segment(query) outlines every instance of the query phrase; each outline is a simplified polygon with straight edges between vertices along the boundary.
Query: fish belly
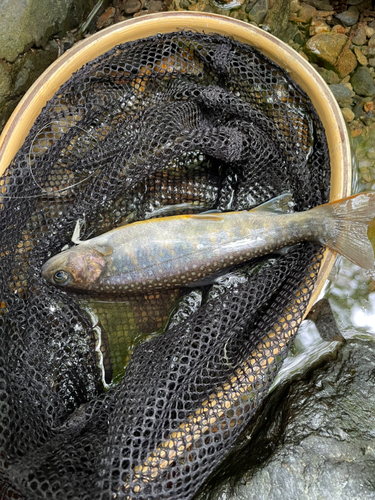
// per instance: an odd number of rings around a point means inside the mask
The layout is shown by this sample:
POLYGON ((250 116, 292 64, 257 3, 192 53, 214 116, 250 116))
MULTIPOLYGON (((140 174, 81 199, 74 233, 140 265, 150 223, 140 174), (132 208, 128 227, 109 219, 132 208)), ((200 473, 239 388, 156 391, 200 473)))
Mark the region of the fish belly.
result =
POLYGON ((227 267, 239 264, 291 244, 301 238, 301 221, 295 220, 300 214, 254 216, 249 212, 235 212, 216 216, 186 216, 150 221, 146 224, 133 224, 120 229, 113 234, 113 241, 108 241, 114 250, 109 258, 106 272, 100 280, 101 290, 105 292, 117 291, 137 293, 153 289, 160 289, 185 286, 227 267))

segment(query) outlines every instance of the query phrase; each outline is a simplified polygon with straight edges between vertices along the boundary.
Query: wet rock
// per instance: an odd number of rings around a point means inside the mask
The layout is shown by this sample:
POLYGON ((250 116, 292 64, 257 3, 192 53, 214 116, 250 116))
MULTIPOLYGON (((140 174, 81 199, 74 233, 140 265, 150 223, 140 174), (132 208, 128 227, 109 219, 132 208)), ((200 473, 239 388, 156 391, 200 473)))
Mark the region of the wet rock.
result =
POLYGON ((354 92, 359 95, 364 96, 375 96, 375 86, 373 78, 370 72, 366 66, 360 66, 351 77, 351 83, 353 87, 354 92))
POLYGON ((4 126, 9 117, 22 96, 31 85, 42 73, 58 56, 58 47, 56 41, 52 41, 47 44, 46 49, 35 49, 19 56, 14 64, 4 63, 0 64, 0 130, 4 126))
POLYGON ((351 50, 347 48, 343 50, 338 59, 336 63, 336 69, 340 77, 342 78, 354 71, 357 66, 357 58, 351 50))
POLYGON ((263 29, 270 32, 277 37, 286 42, 287 42, 291 39, 293 39, 298 29, 297 25, 293 25, 289 22, 290 12, 290 4, 289 0, 274 0, 272 7, 268 11, 264 21, 263 29))
POLYGON ((248 13, 248 19, 251 21, 255 22, 257 24, 262 24, 265 19, 268 11, 269 5, 269 1, 267 0, 258 0, 251 8, 248 13))
POLYGON ((360 46, 365 44, 367 38, 366 35, 365 27, 363 26, 361 27, 360 27, 357 33, 352 39, 352 43, 360 46))
POLYGON ((346 35, 338 33, 321 33, 323 34, 318 34, 309 39, 306 45, 306 50, 309 56, 310 54, 315 59, 324 63, 325 62, 333 66, 334 66, 340 54, 348 39, 346 35))
POLYGON ((339 14, 335 14, 335 17, 341 21, 341 22, 347 26, 352 26, 358 22, 359 16, 359 11, 357 7, 353 6, 346 11, 339 14))
POLYGON ((362 500, 375 498, 375 376, 375 342, 355 340, 344 343, 336 359, 316 369, 303 380, 293 383, 287 391, 280 389, 271 394, 252 431, 247 434, 249 442, 237 460, 232 456, 227 462, 227 467, 232 469, 235 479, 220 487, 220 493, 211 496, 209 500, 316 500, 320 499, 341 500, 362 500), (247 472, 243 472, 247 463, 247 472))
POLYGON ((345 341, 338 327, 330 304, 328 298, 322 298, 313 305, 306 318, 306 319, 314 322, 319 333, 322 339, 329 342, 333 341, 337 341, 341 342, 345 341))
POLYGON ((1 8, 0 25, 0 58, 10 62, 14 62, 18 55, 26 51, 32 46, 40 47, 45 46, 50 36, 54 34, 57 34, 77 26, 80 20, 72 15, 72 10, 86 9, 90 10, 94 3, 94 0, 58 0, 14 0, 10 1, 2 2, 1 8))
POLYGON ((341 84, 333 84, 335 85, 330 85, 329 87, 340 107, 346 107, 351 106, 352 102, 352 97, 351 92, 345 85, 341 84))

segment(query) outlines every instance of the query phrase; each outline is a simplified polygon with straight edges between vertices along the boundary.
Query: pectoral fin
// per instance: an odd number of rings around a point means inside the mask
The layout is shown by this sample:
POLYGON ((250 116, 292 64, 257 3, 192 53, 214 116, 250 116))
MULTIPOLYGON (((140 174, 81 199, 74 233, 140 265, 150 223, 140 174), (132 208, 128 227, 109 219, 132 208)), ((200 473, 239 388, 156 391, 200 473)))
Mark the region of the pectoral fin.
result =
POLYGON ((93 246, 101 255, 105 256, 110 255, 113 253, 113 249, 111 245, 103 243, 104 244, 99 244, 95 243, 93 246))
POLYGON ((294 202, 293 201, 293 195, 288 192, 280 195, 250 210, 252 212, 256 211, 269 212, 277 214, 284 213, 293 213, 294 202))

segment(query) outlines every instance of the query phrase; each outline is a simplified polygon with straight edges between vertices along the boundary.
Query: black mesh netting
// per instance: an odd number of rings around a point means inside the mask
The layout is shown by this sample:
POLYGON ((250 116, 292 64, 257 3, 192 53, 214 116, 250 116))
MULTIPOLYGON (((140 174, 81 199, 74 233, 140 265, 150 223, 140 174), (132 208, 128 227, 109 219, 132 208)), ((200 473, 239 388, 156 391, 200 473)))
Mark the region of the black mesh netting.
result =
POLYGON ((300 323, 318 272, 323 249, 311 243, 295 245, 286 254, 271 255, 232 270, 214 282, 191 288, 160 291, 143 296, 115 297, 84 296, 55 288, 41 278, 41 265, 70 242, 77 221, 81 221, 81 240, 90 238, 122 224, 150 217, 218 209, 223 211, 248 209, 286 191, 292 191, 297 210, 305 210, 328 200, 330 171, 328 151, 322 124, 307 97, 285 72, 253 48, 225 37, 183 31, 123 44, 92 61, 65 83, 46 106, 0 182, 0 291, 1 367, 0 498, 97 499, 121 498, 156 499, 191 499, 223 459, 268 391, 300 323))

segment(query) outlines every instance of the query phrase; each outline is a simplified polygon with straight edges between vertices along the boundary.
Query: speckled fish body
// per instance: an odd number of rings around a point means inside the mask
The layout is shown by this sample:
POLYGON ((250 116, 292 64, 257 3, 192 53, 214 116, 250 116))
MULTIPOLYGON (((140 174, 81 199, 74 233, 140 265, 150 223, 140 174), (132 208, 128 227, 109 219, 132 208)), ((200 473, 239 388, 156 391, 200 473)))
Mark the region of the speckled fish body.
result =
POLYGON ((227 267, 247 261, 301 241, 315 241, 341 252, 364 267, 372 269, 374 260, 373 250, 367 236, 367 222, 375 216, 375 193, 365 193, 341 201, 320 206, 306 212, 286 214, 276 214, 259 208, 249 211, 214 214, 188 215, 162 218, 139 222, 115 229, 98 237, 82 242, 78 245, 53 257, 43 265, 42 275, 54 284, 77 290, 109 294, 118 293, 140 293, 157 289, 173 288, 190 284, 227 267), (347 226, 353 226, 352 221, 356 227, 355 239, 351 233, 345 236, 347 226), (360 224, 362 228, 361 238, 358 238, 360 224))

